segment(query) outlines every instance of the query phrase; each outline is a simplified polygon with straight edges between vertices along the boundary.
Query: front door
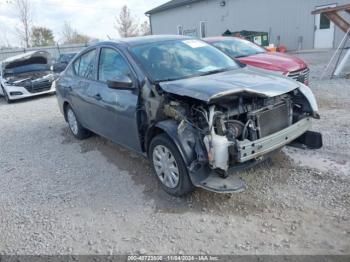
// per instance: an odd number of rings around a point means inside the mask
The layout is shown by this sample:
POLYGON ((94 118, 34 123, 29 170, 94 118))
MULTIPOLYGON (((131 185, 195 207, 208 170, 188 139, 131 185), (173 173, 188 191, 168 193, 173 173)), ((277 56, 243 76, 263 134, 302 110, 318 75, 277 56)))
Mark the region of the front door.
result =
MULTIPOLYGON (((329 20, 325 15, 326 14, 317 14, 315 17, 315 31, 314 48, 333 48, 335 27, 334 23, 329 20)), ((331 7, 336 7, 336 4, 330 4, 332 5, 327 5, 316 7, 316 11, 318 9, 328 8, 327 7, 333 8, 331 7)))
POLYGON ((108 47, 102 47, 100 51, 98 66, 97 81, 95 85, 94 93, 89 94, 97 99, 96 100, 93 107, 94 112, 92 112, 99 126, 98 131, 99 134, 117 143, 125 146, 136 151, 141 151, 138 126, 137 121, 138 90, 136 84, 133 89, 124 90, 120 89, 112 89, 107 86, 107 80, 112 80, 115 76, 125 75, 132 77, 133 74, 130 66, 128 62, 118 50, 108 47))

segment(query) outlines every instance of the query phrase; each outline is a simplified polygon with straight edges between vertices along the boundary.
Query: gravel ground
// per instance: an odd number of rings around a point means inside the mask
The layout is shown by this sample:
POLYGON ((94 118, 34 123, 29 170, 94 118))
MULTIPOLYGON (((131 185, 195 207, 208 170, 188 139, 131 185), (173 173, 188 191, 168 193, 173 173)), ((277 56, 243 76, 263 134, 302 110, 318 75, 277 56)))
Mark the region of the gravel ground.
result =
POLYGON ((350 152, 350 119, 349 115, 350 89, 350 80, 318 80, 320 73, 331 53, 307 53, 298 55, 309 63, 312 71, 311 87, 318 97, 322 119, 314 124, 314 129, 322 132, 324 137, 324 148, 314 151, 291 148, 285 149, 271 160, 241 174, 249 186, 244 193, 229 195, 216 194, 198 190, 194 194, 180 199, 169 196, 160 189, 147 161, 143 158, 97 136, 84 141, 78 141, 73 138, 59 112, 55 96, 47 96, 15 103, 8 105, 0 98, 0 254, 200 254, 350 254, 350 152))

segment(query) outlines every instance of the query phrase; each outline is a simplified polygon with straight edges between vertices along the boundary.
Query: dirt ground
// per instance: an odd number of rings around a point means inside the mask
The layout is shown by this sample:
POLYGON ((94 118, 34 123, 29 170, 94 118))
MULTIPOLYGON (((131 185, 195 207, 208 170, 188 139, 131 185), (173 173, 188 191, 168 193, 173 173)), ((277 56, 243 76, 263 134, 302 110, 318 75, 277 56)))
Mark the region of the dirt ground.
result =
POLYGON ((340 79, 320 81, 319 77, 331 53, 311 53, 298 54, 311 65, 311 87, 319 101, 321 120, 315 122, 313 129, 323 133, 324 147, 316 151, 286 148, 271 160, 241 174, 248 185, 246 192, 230 195, 216 194, 199 190, 183 199, 169 196, 160 189, 147 161, 143 158, 97 136, 84 141, 77 141, 71 134, 58 109, 55 96, 48 96, 22 101, 8 105, 0 98, 0 254, 249 254, 350 254, 350 80, 340 79))

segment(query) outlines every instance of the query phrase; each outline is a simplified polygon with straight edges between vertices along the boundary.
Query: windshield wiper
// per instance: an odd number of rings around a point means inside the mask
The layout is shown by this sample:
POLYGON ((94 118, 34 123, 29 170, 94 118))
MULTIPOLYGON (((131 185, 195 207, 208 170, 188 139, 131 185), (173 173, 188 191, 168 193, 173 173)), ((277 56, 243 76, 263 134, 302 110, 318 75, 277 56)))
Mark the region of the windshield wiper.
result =
POLYGON ((226 68, 222 69, 219 69, 206 72, 199 74, 199 76, 203 76, 208 75, 215 74, 223 72, 230 70, 226 68))
POLYGON ((158 83, 163 82, 174 81, 182 79, 183 78, 165 78, 167 79, 156 80, 154 81, 158 83))
POLYGON ((175 78, 170 78, 158 80, 155 80, 156 83, 172 81, 180 80, 195 77, 208 75, 215 74, 231 70, 234 68, 222 68, 224 69, 219 69, 206 72, 197 74, 191 75, 175 78))

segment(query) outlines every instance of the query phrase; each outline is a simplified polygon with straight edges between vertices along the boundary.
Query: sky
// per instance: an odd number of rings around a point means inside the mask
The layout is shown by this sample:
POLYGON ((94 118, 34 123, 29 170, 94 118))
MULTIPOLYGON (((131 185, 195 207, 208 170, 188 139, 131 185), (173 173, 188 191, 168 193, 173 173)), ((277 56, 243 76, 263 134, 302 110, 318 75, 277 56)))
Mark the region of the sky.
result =
MULTIPOLYGON (((147 11, 168 1, 166 0, 148 0, 144 1, 136 0, 49 0, 29 0, 31 6, 33 25, 38 26, 44 26, 53 30, 55 37, 55 41, 59 41, 63 38, 61 34, 63 25, 65 21, 69 22, 79 33, 85 34, 98 39, 108 39, 107 35, 112 38, 118 38, 119 36, 117 31, 114 27, 118 15, 122 6, 126 5, 130 8, 131 12, 137 21, 142 22, 149 19, 143 14, 147 11)), ((13 46, 20 46, 21 43, 16 34, 16 27, 20 24, 12 0, 0 0, 0 46, 8 43, 13 46)))

